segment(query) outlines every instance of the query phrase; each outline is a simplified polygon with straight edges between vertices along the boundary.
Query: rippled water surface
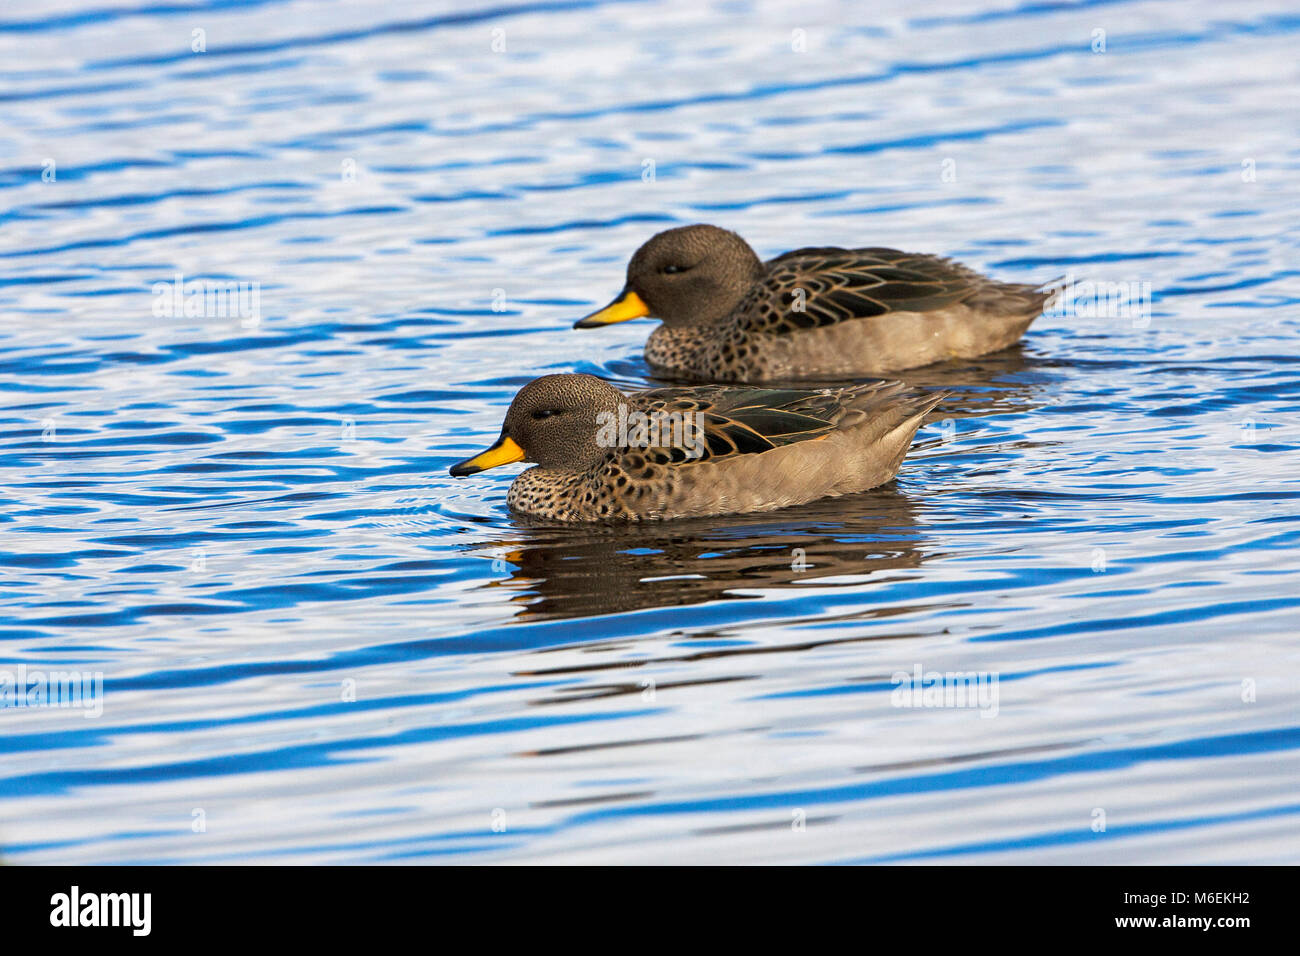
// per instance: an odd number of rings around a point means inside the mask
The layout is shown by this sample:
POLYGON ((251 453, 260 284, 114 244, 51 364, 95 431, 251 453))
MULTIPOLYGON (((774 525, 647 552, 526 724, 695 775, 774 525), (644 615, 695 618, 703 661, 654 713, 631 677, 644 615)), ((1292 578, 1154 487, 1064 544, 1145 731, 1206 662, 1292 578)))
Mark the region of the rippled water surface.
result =
POLYGON ((45 708, 0 709, 0 853, 6 862, 1300 862, 1300 479, 1300 222, 1300 16, 1289 2, 920 3, 350 2, 343 0, 7 0, 0 26, 0 665, 103 672, 103 716, 45 708), (622 530, 528 527, 504 510, 510 468, 455 482, 446 467, 494 439, 513 391, 539 373, 579 370, 642 385, 645 322, 576 333, 569 324, 619 289, 627 256, 655 230, 695 220, 736 228, 766 257, 804 244, 886 245, 953 256, 1006 280, 1150 283, 1148 314, 1049 314, 1012 351, 904 376, 955 393, 923 429, 895 484, 854 498, 753 517, 622 530), (176 277, 260 283, 260 319, 156 313, 154 287, 176 277), (998 708, 897 707, 894 675, 915 670, 996 674, 998 708))

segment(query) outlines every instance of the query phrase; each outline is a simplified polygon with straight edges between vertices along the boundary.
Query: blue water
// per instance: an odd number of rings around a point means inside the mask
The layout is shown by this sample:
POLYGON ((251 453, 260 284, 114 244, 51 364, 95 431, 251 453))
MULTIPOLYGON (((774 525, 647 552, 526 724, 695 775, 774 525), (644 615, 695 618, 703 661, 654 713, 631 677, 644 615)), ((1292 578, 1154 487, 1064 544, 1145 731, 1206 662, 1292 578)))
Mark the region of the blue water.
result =
POLYGON ((344 2, 340 0, 8 0, 0 25, 0 666, 103 673, 102 710, 0 708, 0 856, 6 862, 1300 862, 1300 218, 1300 18, 1291 2, 954 3, 344 2), (504 510, 510 468, 455 482, 446 467, 493 439, 514 390, 537 374, 574 369, 642 385, 645 322, 582 334, 568 325, 620 289, 626 257, 655 230, 697 220, 737 229, 766 257, 805 244, 885 245, 952 256, 1009 281, 1103 281, 1150 288, 1147 314, 1048 314, 1013 351, 904 376, 955 393, 924 428, 896 483, 871 494, 774 514, 628 530, 529 528, 504 510), (185 278, 260 284, 258 316, 155 315, 155 284, 185 278), (997 708, 897 707, 896 673, 996 674, 997 708))

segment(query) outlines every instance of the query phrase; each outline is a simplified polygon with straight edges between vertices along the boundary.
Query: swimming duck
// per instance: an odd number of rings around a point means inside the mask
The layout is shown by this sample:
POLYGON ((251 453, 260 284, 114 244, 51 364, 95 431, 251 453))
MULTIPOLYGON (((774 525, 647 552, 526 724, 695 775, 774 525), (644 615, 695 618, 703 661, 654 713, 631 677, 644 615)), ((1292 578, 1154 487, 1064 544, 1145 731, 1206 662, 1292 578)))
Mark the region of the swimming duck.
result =
POLYGON ((1054 293, 1051 289, 996 281, 948 259, 885 248, 810 247, 788 252, 764 263, 739 234, 702 223, 660 232, 639 248, 628 265, 626 287, 612 303, 575 323, 575 328, 591 328, 651 315, 663 321, 645 343, 646 361, 672 377, 719 382, 771 382, 806 378, 835 379, 902 370, 953 358, 968 358, 1003 349, 1017 341, 1054 293))
POLYGON ((944 397, 914 392, 895 381, 816 390, 708 386, 665 388, 625 394, 604 380, 583 373, 538 377, 519 391, 509 409, 499 438, 490 448, 451 467, 452 477, 468 476, 496 466, 522 461, 536 463, 513 480, 506 500, 512 511, 565 522, 683 518, 765 511, 870 489, 893 479, 925 414, 944 397))

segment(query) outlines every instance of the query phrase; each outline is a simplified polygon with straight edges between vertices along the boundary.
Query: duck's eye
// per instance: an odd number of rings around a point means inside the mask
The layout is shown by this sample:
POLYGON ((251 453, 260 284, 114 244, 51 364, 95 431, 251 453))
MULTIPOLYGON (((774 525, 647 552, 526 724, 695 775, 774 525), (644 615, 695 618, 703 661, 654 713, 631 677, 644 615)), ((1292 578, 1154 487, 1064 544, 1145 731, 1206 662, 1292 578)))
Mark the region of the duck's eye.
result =
POLYGON ((562 410, 558 409, 543 409, 532 412, 532 418, 536 420, 540 420, 548 418, 555 415, 561 414, 562 410))
POLYGON ((686 271, 686 267, 673 264, 671 264, 664 267, 662 271, 665 274, 677 274, 686 271))

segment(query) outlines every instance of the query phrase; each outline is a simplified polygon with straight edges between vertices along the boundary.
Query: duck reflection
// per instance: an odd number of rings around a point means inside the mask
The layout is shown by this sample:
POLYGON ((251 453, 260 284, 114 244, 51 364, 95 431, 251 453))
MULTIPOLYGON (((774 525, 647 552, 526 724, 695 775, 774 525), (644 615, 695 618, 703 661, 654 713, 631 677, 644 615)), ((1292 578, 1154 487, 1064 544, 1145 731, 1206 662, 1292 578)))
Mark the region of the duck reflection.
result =
POLYGON ((601 615, 653 608, 692 605, 720 599, 748 599, 761 589, 798 586, 816 581, 819 586, 835 586, 834 577, 844 577, 843 585, 860 585, 867 574, 919 567, 924 557, 914 502, 891 486, 876 491, 763 514, 633 525, 562 526, 518 523, 516 537, 470 546, 470 552, 505 563, 509 574, 484 586, 514 590, 510 600, 519 604, 518 616, 531 620, 601 615))
MULTIPOLYGON (((1032 347, 1022 342, 996 353, 969 359, 955 359, 920 368, 891 373, 889 377, 922 389, 948 392, 950 397, 926 419, 963 418, 1022 411, 1042 405, 1044 388, 1060 377, 1061 362, 1035 353, 1032 347)), ((605 366, 601 373, 634 386, 637 379, 649 379, 654 382, 667 384, 671 380, 655 377, 649 367, 642 362, 617 359, 605 366)), ((826 381, 801 380, 778 384, 808 388, 846 384, 846 380, 826 381)))
POLYGON ((1045 392, 1050 384, 1061 377, 1061 362, 1034 354, 1021 342, 1000 352, 971 359, 956 359, 921 368, 904 371, 893 376, 911 386, 928 390, 943 390, 950 394, 931 415, 930 419, 976 417, 1029 410, 1043 404, 1045 392))

